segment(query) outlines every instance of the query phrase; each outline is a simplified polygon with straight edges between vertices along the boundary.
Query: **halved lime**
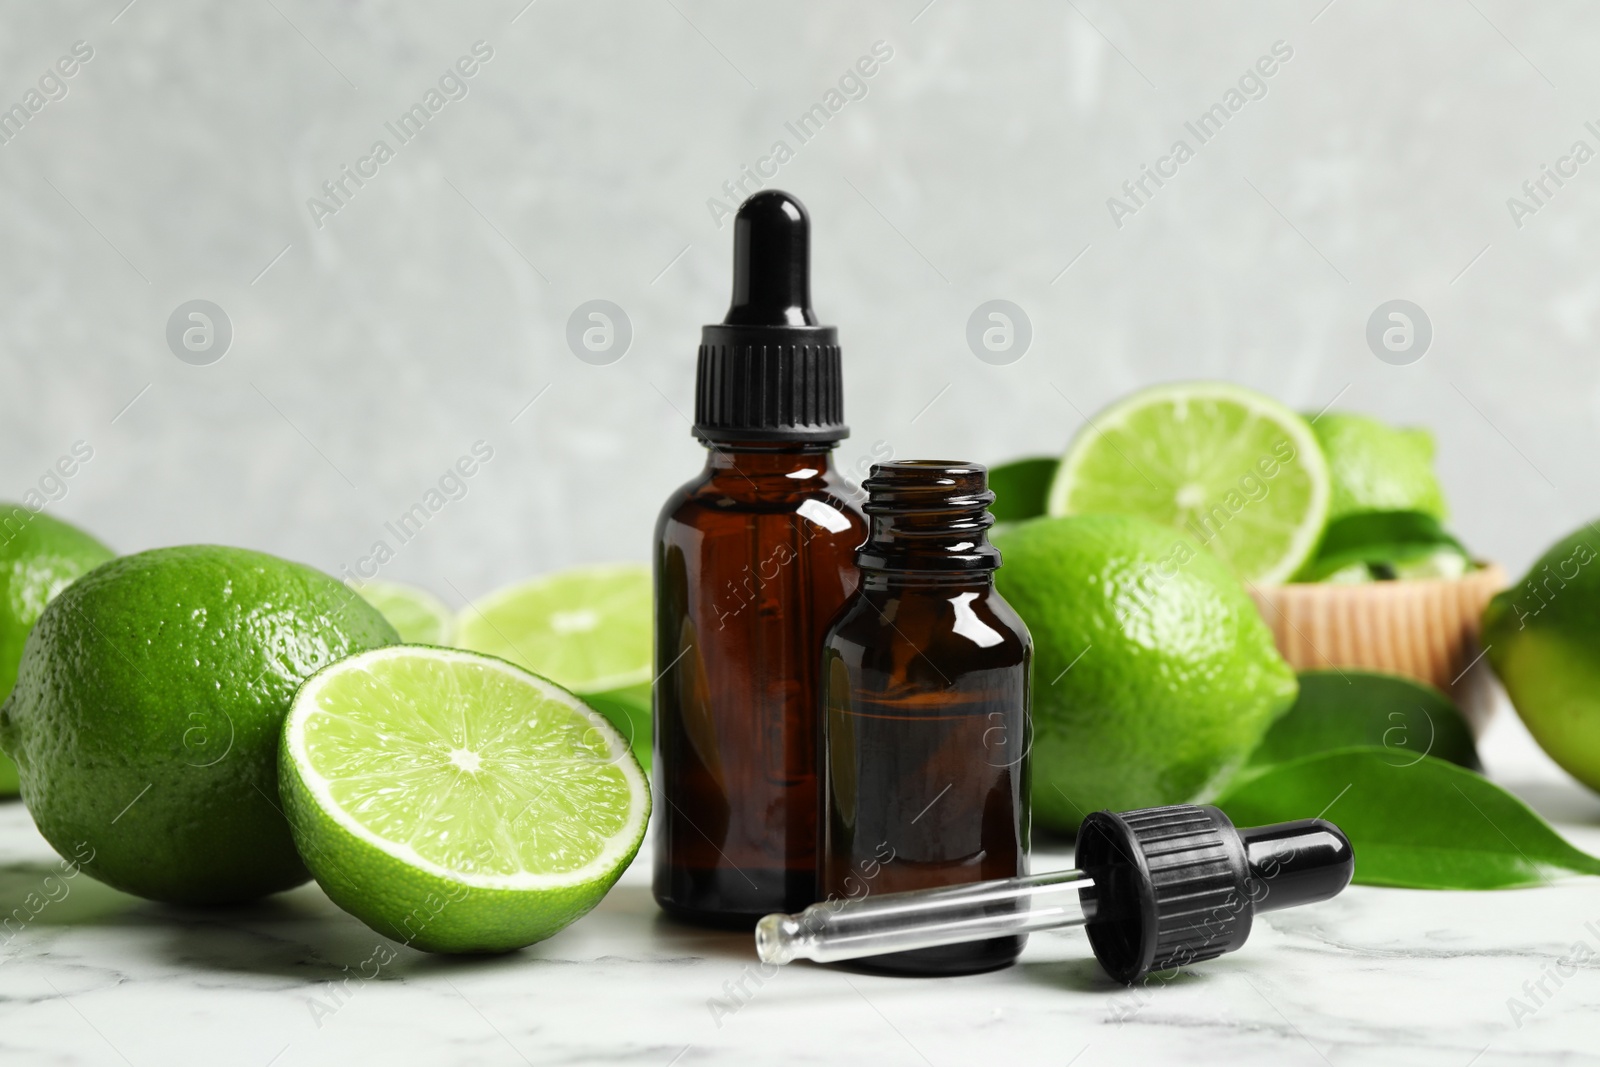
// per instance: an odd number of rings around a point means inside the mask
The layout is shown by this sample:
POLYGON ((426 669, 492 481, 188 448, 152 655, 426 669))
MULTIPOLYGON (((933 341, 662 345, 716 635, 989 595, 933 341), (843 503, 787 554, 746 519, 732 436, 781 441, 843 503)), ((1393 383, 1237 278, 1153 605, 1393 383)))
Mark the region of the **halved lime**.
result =
POLYGON ((652 676, 652 588, 649 568, 635 563, 575 568, 543 576, 494 592, 459 613, 456 642, 457 646, 506 659, 579 694, 597 693, 650 683, 652 676))
POLYGON ((1330 480, 1327 465, 1316 438, 1303 418, 1267 396, 1227 383, 1199 382, 1156 386, 1133 394, 1100 413, 1081 430, 1061 462, 1050 491, 1047 508, 1052 516, 1094 513, 1135 515, 1157 521, 1185 534, 1192 542, 1206 546, 1244 580, 1270 584, 1287 580, 1315 550, 1328 513, 1330 480))
POLYGON ((397 631, 403 642, 410 644, 449 645, 454 635, 455 619, 450 609, 434 595, 417 587, 388 581, 367 581, 355 587, 361 597, 378 609, 397 631))
POLYGON ((548 938, 593 908, 632 861, 642 840, 650 809, 649 784, 620 733, 573 694, 512 664, 468 651, 399 645, 348 658, 317 673, 299 690, 284 727, 279 785, 296 843, 312 874, 335 902, 385 936, 424 950, 447 952, 502 952, 548 938))

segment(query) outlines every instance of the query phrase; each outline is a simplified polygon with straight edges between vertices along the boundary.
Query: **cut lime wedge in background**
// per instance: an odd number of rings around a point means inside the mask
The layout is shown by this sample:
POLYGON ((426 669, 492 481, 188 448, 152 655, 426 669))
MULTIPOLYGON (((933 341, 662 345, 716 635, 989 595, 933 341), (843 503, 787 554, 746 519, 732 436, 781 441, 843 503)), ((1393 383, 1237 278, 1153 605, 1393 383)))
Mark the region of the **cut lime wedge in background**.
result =
POLYGON ((465 608, 458 617, 457 646, 506 659, 579 694, 603 692, 651 682, 651 578, 649 568, 635 563, 569 569, 499 590, 465 608))
POLYGON ((1179 383, 1150 388, 1127 397, 1094 417, 1079 433, 1063 459, 1050 490, 1048 509, 1053 516, 1095 513, 1132 514, 1168 525, 1218 555, 1241 579, 1265 584, 1286 581, 1313 554, 1327 518, 1330 491, 1327 465, 1314 435, 1302 417, 1268 397, 1227 383, 1179 383))
POLYGON ((465 651, 398 645, 345 659, 316 674, 299 690, 285 725, 279 784, 297 846, 318 882, 336 903, 387 937, 433 952, 507 951, 549 937, 594 907, 629 864, 640 846, 650 810, 649 786, 620 733, 572 694, 503 661, 465 651))
POLYGON ((379 610, 399 634, 402 641, 409 644, 450 645, 455 629, 454 615, 444 603, 427 591, 412 586, 386 581, 369 581, 355 587, 362 598, 379 610))

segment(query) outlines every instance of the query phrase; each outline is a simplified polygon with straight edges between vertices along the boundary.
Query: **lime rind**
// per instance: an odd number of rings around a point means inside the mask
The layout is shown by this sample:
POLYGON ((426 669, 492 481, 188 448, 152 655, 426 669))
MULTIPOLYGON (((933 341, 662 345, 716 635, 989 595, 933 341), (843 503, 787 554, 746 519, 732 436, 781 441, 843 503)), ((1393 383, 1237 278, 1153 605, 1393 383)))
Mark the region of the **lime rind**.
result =
POLYGON ((624 563, 581 567, 544 575, 496 591, 466 607, 457 617, 455 643, 460 647, 503 658, 582 694, 605 692, 651 682, 651 576, 648 566, 624 563))
POLYGON ((1121 400, 1090 420, 1069 448, 1050 487, 1046 508, 1051 516, 1103 512, 1130 514, 1160 522, 1207 546, 1242 579, 1269 585, 1286 581, 1314 554, 1328 515, 1331 479, 1318 440, 1305 420, 1285 406, 1255 391, 1225 383, 1187 382, 1150 387, 1121 400), (1228 522, 1211 536, 1204 516, 1230 495, 1240 493, 1240 479, 1253 474, 1260 481, 1259 463, 1269 457, 1281 467, 1266 495, 1289 500, 1294 512, 1286 515, 1280 502, 1266 508, 1250 503, 1229 512, 1228 522), (1295 454, 1288 462, 1272 452, 1273 437, 1291 444, 1295 454), (1197 410, 1204 418, 1188 417, 1197 410))
MULTIPOLYGON (((304 684, 284 725, 284 762, 317 811, 347 834, 398 863, 441 882, 488 890, 554 890, 586 886, 617 877, 639 848, 650 811, 649 785, 623 738, 608 721, 569 692, 510 663, 459 650, 397 646, 358 655, 324 669, 304 684), (506 723, 466 715, 472 706, 510 712, 516 691, 537 696, 527 704, 549 719, 545 731, 570 742, 571 759, 562 760, 549 751, 533 757, 504 752, 506 723), (423 736, 422 746, 458 745, 495 769, 498 784, 517 782, 511 790, 445 788, 430 798, 425 785, 438 785, 442 773, 473 773, 417 758, 419 746, 406 729, 423 736), (604 831, 602 847, 584 862, 553 871, 530 870, 528 860, 555 835, 579 832, 561 820, 604 831), (459 722, 441 723, 395 680, 412 685, 445 664, 459 722), (586 779, 599 776, 626 793, 625 812, 575 801, 586 779), (418 835, 453 797, 460 825, 418 846, 418 835), (520 789, 528 806, 508 822, 491 804, 520 789), (546 782, 547 803, 534 809, 538 794, 525 788, 537 772, 557 779, 562 788, 546 782), (482 835, 453 852, 439 843, 462 827, 482 835), (515 836, 539 819, 549 819, 542 841, 535 837, 532 850, 515 836), (329 692, 358 675, 364 676, 350 693, 329 692), (343 739, 318 726, 336 723, 346 731, 343 739)), ((427 696, 439 695, 435 677, 427 696)), ((307 854, 308 863, 316 870, 316 855, 307 854)))

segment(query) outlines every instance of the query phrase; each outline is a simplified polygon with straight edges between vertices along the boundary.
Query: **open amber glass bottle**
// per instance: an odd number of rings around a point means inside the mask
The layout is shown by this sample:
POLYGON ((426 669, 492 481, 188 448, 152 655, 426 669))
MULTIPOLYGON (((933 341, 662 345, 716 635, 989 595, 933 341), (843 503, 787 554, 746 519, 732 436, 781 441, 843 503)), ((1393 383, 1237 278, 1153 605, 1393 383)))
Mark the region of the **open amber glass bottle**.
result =
MULTIPOLYGON (((824 897, 853 898, 1024 875, 1029 844, 1030 638, 1024 623, 995 590, 993 576, 1001 556, 987 541, 989 493, 983 466, 941 461, 899 461, 875 466, 866 484, 870 534, 857 555, 862 584, 829 629, 822 652, 825 777, 821 883, 824 897)), ((915 974, 955 974, 994 969, 1015 960, 1025 936, 1005 936, 876 956, 859 964, 876 970, 915 974)))

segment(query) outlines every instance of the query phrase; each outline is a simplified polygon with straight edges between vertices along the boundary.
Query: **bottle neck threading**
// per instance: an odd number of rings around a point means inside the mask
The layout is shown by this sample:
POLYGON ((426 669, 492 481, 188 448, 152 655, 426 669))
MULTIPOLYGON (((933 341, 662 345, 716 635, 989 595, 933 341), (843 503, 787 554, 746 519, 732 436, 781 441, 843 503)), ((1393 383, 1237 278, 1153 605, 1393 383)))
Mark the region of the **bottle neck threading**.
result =
POLYGON ((870 534, 856 556, 866 586, 877 586, 872 572, 884 572, 904 579, 969 580, 992 573, 1000 564, 1000 552, 988 542, 987 531, 995 522, 988 509, 995 496, 987 487, 987 470, 981 465, 935 460, 877 463, 863 486, 868 495, 863 508, 869 518, 870 534))

